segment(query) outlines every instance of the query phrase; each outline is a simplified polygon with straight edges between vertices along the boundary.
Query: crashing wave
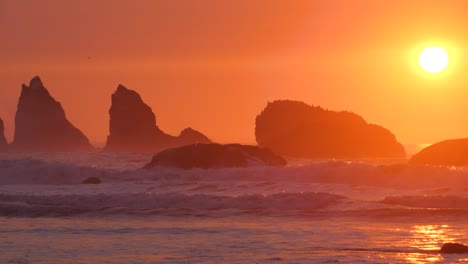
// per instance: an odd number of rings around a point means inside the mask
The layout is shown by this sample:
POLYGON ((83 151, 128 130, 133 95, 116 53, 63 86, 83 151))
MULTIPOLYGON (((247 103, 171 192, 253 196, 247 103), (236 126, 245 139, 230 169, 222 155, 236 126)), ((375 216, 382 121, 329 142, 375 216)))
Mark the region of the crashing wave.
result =
POLYGON ((316 210, 334 206, 349 199, 343 196, 327 193, 309 193, 280 193, 269 195, 258 194, 235 196, 222 196, 203 194, 190 195, 178 193, 155 194, 151 193, 125 194, 72 195, 12 195, 0 194, 0 215, 5 216, 53 216, 60 215, 64 216, 87 213, 122 213, 153 212, 160 210, 167 211, 175 210, 179 211, 190 210, 203 211, 238 210, 254 212, 262 212, 306 210, 316 210))
POLYGON ((381 201, 385 204, 395 205, 399 205, 412 207, 427 208, 457 208, 468 209, 468 198, 465 197, 441 195, 435 196, 423 195, 425 196, 393 196, 387 197, 381 201))

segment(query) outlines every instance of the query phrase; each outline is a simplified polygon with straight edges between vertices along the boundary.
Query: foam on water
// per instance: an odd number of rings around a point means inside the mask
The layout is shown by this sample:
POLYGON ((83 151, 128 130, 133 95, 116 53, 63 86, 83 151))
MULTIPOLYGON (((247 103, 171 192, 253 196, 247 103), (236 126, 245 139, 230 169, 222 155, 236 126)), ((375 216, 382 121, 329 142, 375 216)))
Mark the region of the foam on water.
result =
POLYGON ((268 195, 257 194, 240 196, 220 196, 204 194, 189 195, 178 193, 157 194, 147 193, 139 194, 116 194, 110 195, 106 194, 94 195, 51 195, 47 196, 27 195, 0 195, 0 215, 44 216, 65 215, 71 215, 87 213, 103 214, 116 213, 120 214, 143 213, 158 213, 165 210, 178 213, 190 210, 200 212, 220 211, 227 210, 245 211, 253 213, 264 212, 280 212, 302 210, 316 210, 334 206, 347 199, 346 197, 327 193, 283 193, 268 195))
MULTIPOLYGON (((96 165, 85 165, 81 162, 77 164, 60 161, 47 161, 29 158, 0 160, 0 184, 77 184, 87 177, 100 177, 107 181, 178 180, 193 181, 197 180, 212 181, 264 181, 279 182, 287 184, 297 182, 312 182, 334 184, 346 184, 370 186, 380 186, 396 188, 451 188, 468 190, 468 171, 464 168, 437 167, 401 164, 391 165, 377 165, 360 162, 327 161, 314 163, 303 166, 292 166, 283 168, 265 167, 214 169, 199 169, 185 170, 169 168, 155 168, 151 170, 140 169, 145 162, 141 159, 136 161, 142 166, 135 165, 135 158, 128 162, 117 159, 113 162, 121 164, 118 169, 114 166, 96 165)), ((92 161, 99 163, 99 159, 93 157, 92 161)), ((106 161, 109 156, 103 154, 106 161)))
POLYGON ((285 168, 260 167, 204 170, 200 169, 184 170, 169 168, 140 169, 152 158, 150 154, 124 153, 34 153, 26 156, 21 154, 0 154, 0 246, 3 250, 0 259, 2 263, 237 263, 424 263, 433 262, 442 263, 467 262, 464 256, 443 256, 437 251, 444 242, 467 243, 468 195, 468 171, 464 168, 414 166, 403 163, 343 161, 297 161, 285 168), (79 184, 88 177, 99 177, 103 183, 96 185, 79 184))
POLYGON ((148 154, 114 153, 52 154, 43 153, 24 158, 16 156, 9 156, 0 161, 0 215, 70 215, 88 213, 123 213, 173 211, 193 210, 198 211, 218 211, 235 210, 233 214, 243 211, 277 213, 295 211, 315 211, 322 210, 342 212, 363 211, 373 212, 386 209, 406 211, 411 208, 463 209, 456 212, 463 214, 468 207, 468 171, 463 168, 417 166, 404 164, 382 165, 364 162, 324 161, 281 168, 269 167, 236 168, 218 169, 195 169, 187 170, 159 167, 149 170, 140 169, 150 159, 148 154), (88 177, 99 177, 104 183, 99 185, 82 185, 81 182, 88 177))
POLYGON ((443 195, 431 196, 425 195, 423 196, 393 196, 387 197, 381 202, 385 204, 401 205, 413 207, 432 208, 457 208, 468 209, 468 197, 451 196, 447 196, 443 195))

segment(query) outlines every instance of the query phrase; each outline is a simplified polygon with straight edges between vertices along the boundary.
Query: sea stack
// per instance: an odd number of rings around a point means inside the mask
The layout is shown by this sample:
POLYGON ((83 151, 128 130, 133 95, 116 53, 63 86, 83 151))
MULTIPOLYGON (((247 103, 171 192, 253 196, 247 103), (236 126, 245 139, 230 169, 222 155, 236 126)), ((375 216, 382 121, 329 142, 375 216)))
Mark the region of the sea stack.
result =
POLYGON ((14 140, 11 146, 13 150, 26 151, 88 151, 93 149, 87 137, 67 120, 65 113, 60 103, 55 100, 49 93, 38 76, 36 76, 30 82, 29 86, 23 84, 15 118, 15 127, 14 140))
POLYGON ((3 121, 0 117, 0 150, 5 148, 7 146, 7 142, 5 137, 4 134, 4 126, 3 121))
POLYGON ((154 152, 173 147, 198 143, 207 143, 211 142, 206 136, 201 133, 190 128, 183 130, 178 138, 165 133, 157 126, 155 114, 149 106, 145 104, 138 93, 123 86, 119 85, 112 97, 112 104, 109 112, 110 116, 109 134, 105 149, 107 151, 131 151, 154 152))
POLYGON ((255 134, 257 142, 260 146, 268 148, 279 155, 304 158, 393 158, 405 156, 404 148, 390 131, 380 126, 368 123, 360 116, 351 112, 345 111, 340 112, 327 110, 317 106, 311 106, 299 101, 280 100, 269 103, 256 120, 255 134))
POLYGON ((468 138, 464 138, 462 139, 455 139, 447 140, 440 142, 436 143, 425 148, 415 155, 410 159, 410 163, 415 164, 423 164, 441 166, 468 166, 468 138))

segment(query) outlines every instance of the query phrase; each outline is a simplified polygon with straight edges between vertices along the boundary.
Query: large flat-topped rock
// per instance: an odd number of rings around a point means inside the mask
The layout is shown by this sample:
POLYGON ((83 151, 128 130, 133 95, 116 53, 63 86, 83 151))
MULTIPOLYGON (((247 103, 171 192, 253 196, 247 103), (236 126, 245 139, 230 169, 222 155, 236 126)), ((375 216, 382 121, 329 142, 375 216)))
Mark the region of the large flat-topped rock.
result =
POLYGON ((345 111, 340 112, 327 110, 317 106, 311 106, 299 101, 288 101, 276 101, 268 104, 261 114, 257 116, 255 132, 257 143, 261 146, 266 147, 278 154, 285 156, 308 158, 378 158, 401 157, 405 156, 404 148, 390 131, 380 126, 368 123, 360 116, 351 112, 345 111))

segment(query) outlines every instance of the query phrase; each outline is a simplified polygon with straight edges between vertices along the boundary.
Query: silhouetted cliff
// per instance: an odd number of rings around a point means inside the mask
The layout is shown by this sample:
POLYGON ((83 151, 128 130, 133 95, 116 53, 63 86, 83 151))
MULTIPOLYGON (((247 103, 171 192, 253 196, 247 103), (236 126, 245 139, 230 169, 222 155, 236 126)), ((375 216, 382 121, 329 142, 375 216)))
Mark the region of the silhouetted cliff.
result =
POLYGON ((60 103, 54 100, 42 83, 39 77, 35 76, 31 81, 28 87, 23 84, 15 119, 15 127, 14 140, 11 146, 13 150, 42 151, 87 151, 93 149, 86 136, 79 130, 72 125, 67 119, 64 111, 60 103))
POLYGON ((3 121, 0 117, 0 150, 6 148, 7 144, 6 137, 5 139, 4 132, 4 126, 3 121))
POLYGON ((468 166, 468 137, 463 139, 457 139, 447 140, 440 142, 436 143, 425 148, 415 155, 410 159, 410 163, 415 164, 443 165, 450 166, 468 166))
POLYGON ((163 132, 156 124, 156 118, 150 107, 145 104, 138 93, 123 86, 119 85, 116 91, 112 96, 112 104, 109 112, 110 116, 110 133, 107 139, 105 151, 157 151, 168 148, 197 143, 207 143, 211 142, 206 136, 190 128, 183 130, 179 137, 174 137, 163 132))
POLYGON ((284 159, 267 149, 256 146, 233 144, 222 145, 213 143, 211 144, 196 144, 165 150, 155 155, 150 163, 144 166, 148 169, 158 166, 184 168, 182 169, 201 168, 207 169, 212 168, 241 167, 256 166, 284 166, 288 163, 284 159))
POLYGON ((383 157, 404 157, 405 153, 404 148, 390 131, 377 125, 369 124, 360 116, 351 112, 344 111, 340 112, 326 110, 320 107, 314 107, 298 101, 281 100, 270 103, 256 119, 255 133, 257 142, 261 146, 269 148, 276 153, 285 156, 311 158, 360 158, 383 157))

